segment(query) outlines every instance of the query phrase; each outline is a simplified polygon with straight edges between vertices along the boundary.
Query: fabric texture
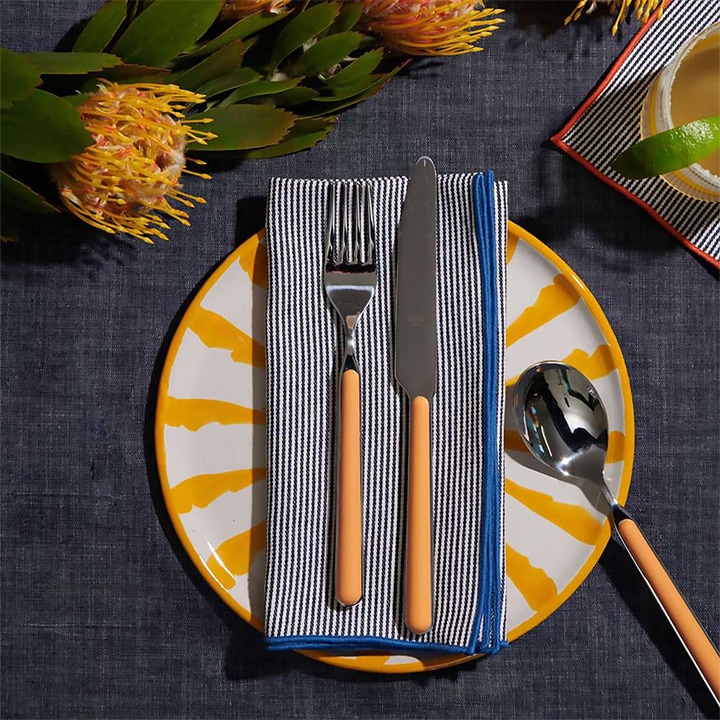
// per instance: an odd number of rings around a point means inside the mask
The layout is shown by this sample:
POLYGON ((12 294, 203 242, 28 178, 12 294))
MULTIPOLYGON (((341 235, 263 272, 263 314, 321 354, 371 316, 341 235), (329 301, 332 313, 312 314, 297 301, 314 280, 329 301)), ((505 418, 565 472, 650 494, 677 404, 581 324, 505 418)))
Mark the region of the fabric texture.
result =
MULTIPOLYGON (((364 544, 364 595, 354 607, 341 607, 334 599, 334 446, 338 380, 344 349, 341 322, 327 300, 323 284, 328 181, 274 179, 270 186, 267 229, 269 272, 267 313, 268 425, 268 538, 266 604, 266 635, 272 648, 401 649, 415 647, 472 653, 498 651, 505 641, 503 387, 506 213, 506 185, 489 174, 439 176, 438 181, 437 284, 437 389, 431 412, 431 450, 434 535, 434 623, 429 632, 417 637, 403 623, 404 548, 409 402, 394 376, 394 267, 398 224, 407 185, 405 177, 348 182, 365 187, 375 200, 377 282, 375 294, 357 324, 357 354, 361 383, 364 544)), ((349 224, 354 222, 353 204, 346 204, 349 224)), ((336 199, 334 214, 343 209, 336 199)))
MULTIPOLYGON (((584 583, 556 612, 495 656, 438 671, 396 676, 355 672, 321 663, 303 653, 267 651, 263 635, 227 608, 187 561, 159 498, 152 439, 157 379, 180 313, 213 267, 264 225, 269 178, 404 176, 420 154, 431 155, 439 167, 466 171, 486 166, 511 183, 510 218, 541 239, 569 264, 598 299, 618 339, 630 375, 637 429, 634 471, 627 505, 716 643, 720 626, 720 549, 718 545, 720 428, 720 288, 716 273, 640 209, 546 142, 611 65, 638 27, 634 18, 611 37, 613 18, 604 7, 563 28, 570 2, 498 0, 506 21, 477 54, 415 61, 376 96, 343 113, 334 131, 314 149, 284 157, 212 169, 213 180, 187 179, 186 190, 208 201, 191 211, 191 227, 174 227, 170 241, 150 247, 126 237, 112 237, 67 218, 36 217, 19 243, 0 245, 0 599, 0 715, 7 719, 290 720, 459 718, 605 720, 718 717, 692 665, 619 545, 612 541, 584 583)), ((4 0, 0 5, 1 46, 20 52, 69 49, 80 26, 101 4, 101 0, 4 0)))
POLYGON ((720 267, 720 214, 718 202, 709 202, 684 195, 659 177, 631 181, 610 168, 610 164, 619 154, 641 138, 641 113, 644 101, 656 77, 686 41, 708 26, 720 20, 720 4, 715 0, 696 0, 689 2, 675 0, 667 6, 661 20, 656 19, 643 28, 580 109, 553 139, 558 146, 580 161, 596 174, 646 209, 693 251, 720 267))

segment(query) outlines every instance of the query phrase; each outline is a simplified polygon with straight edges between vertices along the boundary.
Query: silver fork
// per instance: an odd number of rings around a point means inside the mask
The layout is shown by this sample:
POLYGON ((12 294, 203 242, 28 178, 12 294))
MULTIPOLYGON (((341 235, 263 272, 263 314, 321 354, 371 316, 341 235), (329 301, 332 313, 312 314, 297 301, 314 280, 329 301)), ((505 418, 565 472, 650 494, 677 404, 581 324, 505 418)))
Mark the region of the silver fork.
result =
POLYGON ((352 606, 361 600, 363 592, 362 491, 361 467, 360 375, 356 357, 356 328, 359 318, 373 296, 377 279, 375 256, 376 230, 370 188, 358 185, 340 185, 340 205, 341 231, 338 239, 335 220, 336 184, 330 184, 328 190, 324 284, 329 301, 342 320, 345 351, 341 368, 338 397, 338 457, 336 487, 336 521, 335 588, 337 601, 344 606, 352 606), (348 219, 348 207, 354 205, 354 221, 351 229, 348 219), (339 244, 337 254, 334 248, 339 244))

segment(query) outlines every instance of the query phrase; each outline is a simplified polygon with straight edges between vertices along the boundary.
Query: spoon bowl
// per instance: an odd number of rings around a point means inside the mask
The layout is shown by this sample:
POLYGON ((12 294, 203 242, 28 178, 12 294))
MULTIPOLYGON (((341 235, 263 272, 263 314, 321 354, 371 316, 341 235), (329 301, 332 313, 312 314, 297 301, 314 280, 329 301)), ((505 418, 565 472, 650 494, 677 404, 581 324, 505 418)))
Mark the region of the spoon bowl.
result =
POLYGON ((518 430, 531 453, 546 466, 566 477, 591 481, 599 487, 608 504, 610 518, 625 547, 715 699, 720 705, 720 655, 634 520, 612 494, 604 478, 604 470, 608 441, 608 417, 600 397, 590 380, 576 369, 562 362, 545 362, 529 367, 518 379, 513 391, 513 409, 518 430))
POLYGON ((588 380, 575 369, 562 363, 548 362, 533 367, 521 377, 515 388, 514 409, 517 426, 530 450, 542 462, 566 477, 583 478, 603 485, 603 475, 608 443, 608 422, 606 410, 596 390, 588 380))

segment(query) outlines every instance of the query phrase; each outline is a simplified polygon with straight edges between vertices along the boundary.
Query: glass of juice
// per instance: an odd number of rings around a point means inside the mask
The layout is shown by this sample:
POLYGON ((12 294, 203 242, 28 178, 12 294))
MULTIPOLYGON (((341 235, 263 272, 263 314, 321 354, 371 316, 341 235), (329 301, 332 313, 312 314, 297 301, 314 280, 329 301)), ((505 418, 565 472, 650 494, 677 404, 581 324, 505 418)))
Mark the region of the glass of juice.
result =
MULTIPOLYGON (((670 63, 660 73, 652 85, 643 106, 641 131, 644 138, 688 122, 720 114, 720 23, 715 23, 690 39, 681 47, 670 63)), ((663 179, 682 193, 702 200, 720 202, 720 150, 686 168, 663 175, 663 179)))

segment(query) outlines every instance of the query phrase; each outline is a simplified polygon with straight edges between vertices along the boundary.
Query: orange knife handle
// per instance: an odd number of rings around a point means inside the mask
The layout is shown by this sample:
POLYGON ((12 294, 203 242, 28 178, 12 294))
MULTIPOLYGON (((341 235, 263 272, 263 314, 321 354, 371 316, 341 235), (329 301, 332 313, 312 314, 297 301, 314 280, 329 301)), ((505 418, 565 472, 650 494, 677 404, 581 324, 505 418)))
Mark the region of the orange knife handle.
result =
POLYGON ((626 516, 617 523, 617 529, 625 544, 685 646, 708 686, 715 696, 716 700, 720 699, 720 655, 707 635, 634 520, 626 516))
POLYGON ((361 467, 360 377, 355 369, 347 369, 342 374, 340 388, 339 464, 337 492, 336 585, 336 596, 339 603, 345 606, 351 606, 360 601, 363 592, 362 581, 362 494, 361 467))
POLYGON ((408 498, 407 503, 407 538, 405 608, 405 624, 412 633, 423 634, 431 628, 433 617, 432 586, 432 544, 430 442, 430 403, 426 397, 414 397, 411 402, 408 498))

